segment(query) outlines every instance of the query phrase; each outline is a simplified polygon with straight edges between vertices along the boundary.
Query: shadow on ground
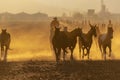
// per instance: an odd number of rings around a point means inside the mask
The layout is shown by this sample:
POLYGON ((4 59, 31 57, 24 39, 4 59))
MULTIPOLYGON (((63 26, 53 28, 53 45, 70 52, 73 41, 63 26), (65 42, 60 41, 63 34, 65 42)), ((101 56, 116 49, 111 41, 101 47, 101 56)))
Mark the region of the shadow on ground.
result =
POLYGON ((120 61, 118 60, 114 61, 80 61, 70 62, 68 61, 63 63, 62 61, 59 65, 56 65, 56 63, 51 61, 52 62, 40 61, 36 61, 20 62, 16 62, 0 63, 0 80, 120 80, 120 61))

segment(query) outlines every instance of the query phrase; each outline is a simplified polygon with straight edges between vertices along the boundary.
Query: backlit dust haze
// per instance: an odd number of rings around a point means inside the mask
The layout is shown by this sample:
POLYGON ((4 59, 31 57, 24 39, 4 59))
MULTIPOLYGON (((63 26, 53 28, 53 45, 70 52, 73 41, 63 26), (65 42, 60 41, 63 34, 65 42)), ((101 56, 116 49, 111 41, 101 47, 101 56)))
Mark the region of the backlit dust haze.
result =
MULTIPOLYGON (((4 22, 0 22, 0 30, 4 25, 10 33, 12 37, 12 39, 11 46, 12 50, 10 50, 8 56, 8 60, 12 61, 28 59, 35 59, 46 60, 50 60, 54 57, 52 53, 51 53, 49 36, 50 34, 50 22, 53 20, 50 17, 45 20, 47 21, 42 21, 34 22, 36 21, 26 22, 8 22, 5 20, 2 21, 4 22)), ((101 10, 101 0, 0 0, 0 13, 6 12, 15 13, 24 12, 32 14, 33 13, 39 12, 48 14, 48 16, 61 16, 64 12, 69 14, 70 13, 76 12, 80 12, 82 13, 87 12, 88 9, 95 9, 97 13, 98 12, 101 10)), ((120 53, 119 55, 120 45, 120 35, 117 34, 120 34, 120 25, 119 20, 117 24, 115 21, 114 26, 115 26, 113 43, 113 52, 116 59, 120 59, 120 53)), ((111 13, 120 13, 120 0, 104 0, 104 2, 111 13)), ((95 42, 94 42, 92 47, 90 57, 93 59, 101 59, 101 55, 99 51, 98 46, 95 45, 95 42)), ((77 45, 75 50, 74 55, 76 59, 79 59, 78 45, 77 45)), ((76 27, 71 26, 73 27, 68 26, 69 29, 72 30, 76 27)), ((87 32, 89 30, 87 29, 83 30, 87 32)), ((106 22, 104 23, 108 24, 108 22, 106 22)), ((68 55, 70 55, 69 53, 68 55)))
MULTIPOLYGON (((0 12, 9 12, 13 13, 26 12, 30 13, 41 12, 46 13, 50 16, 54 16, 54 15, 58 16, 62 15, 63 12, 69 13, 67 14, 77 11, 84 12, 88 11, 86 10, 92 8, 92 9, 96 9, 96 12, 99 12, 100 10, 101 5, 101 1, 99 0, 0 0, 0 12)), ((119 13, 120 13, 120 9, 119 6, 120 8, 119 2, 120 4, 120 0, 104 0, 104 2, 109 9, 110 12, 119 13)))

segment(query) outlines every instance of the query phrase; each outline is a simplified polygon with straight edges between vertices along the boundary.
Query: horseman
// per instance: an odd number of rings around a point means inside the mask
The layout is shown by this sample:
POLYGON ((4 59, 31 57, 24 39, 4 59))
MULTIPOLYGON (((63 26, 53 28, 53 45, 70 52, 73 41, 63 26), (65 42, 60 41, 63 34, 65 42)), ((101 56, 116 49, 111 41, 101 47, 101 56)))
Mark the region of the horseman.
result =
MULTIPOLYGON (((111 28, 113 33, 114 30, 113 29, 113 25, 111 21, 112 20, 109 20, 108 27, 109 28, 111 28)), ((113 38, 113 34, 112 34, 111 38, 113 38)))
POLYGON ((54 35, 55 29, 55 28, 59 28, 59 22, 57 18, 58 17, 54 17, 53 20, 50 25, 50 39, 51 41, 54 35))
POLYGON ((111 21, 112 20, 109 20, 108 27, 113 27, 113 25, 111 21))
POLYGON ((51 29, 54 29, 55 27, 59 27, 59 22, 57 18, 58 17, 54 17, 52 22, 51 23, 51 29))

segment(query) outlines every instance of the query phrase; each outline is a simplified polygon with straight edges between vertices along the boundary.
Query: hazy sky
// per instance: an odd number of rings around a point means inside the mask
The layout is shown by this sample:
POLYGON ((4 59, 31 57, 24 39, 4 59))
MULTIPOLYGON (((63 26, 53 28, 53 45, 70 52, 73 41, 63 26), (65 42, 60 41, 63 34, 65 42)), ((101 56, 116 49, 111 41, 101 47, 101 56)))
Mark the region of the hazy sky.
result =
MULTIPOLYGON (((77 11, 86 12, 88 8, 96 9, 97 12, 100 11, 100 7, 101 3, 100 5, 101 0, 0 0, 0 12, 11 12, 13 13, 24 12, 22 11, 30 13, 40 12, 47 13, 51 16, 52 15, 53 17, 53 15, 57 16, 62 14, 64 12, 70 13, 74 11, 77 11)), ((120 13, 120 8, 118 7, 120 7, 119 3, 120 5, 120 0, 106 0, 104 1, 107 7, 108 9, 109 7, 109 11, 116 13, 120 13)))

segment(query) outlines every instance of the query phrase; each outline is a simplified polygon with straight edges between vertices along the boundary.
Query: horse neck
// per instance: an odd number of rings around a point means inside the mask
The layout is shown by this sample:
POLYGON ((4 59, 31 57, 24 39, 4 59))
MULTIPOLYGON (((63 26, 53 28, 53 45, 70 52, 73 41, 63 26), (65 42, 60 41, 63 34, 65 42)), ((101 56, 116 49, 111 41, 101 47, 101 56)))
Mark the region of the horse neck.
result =
POLYGON ((72 35, 72 37, 76 38, 77 36, 76 32, 74 31, 76 30, 74 30, 70 32, 70 35, 72 35))
POLYGON ((92 39, 92 35, 93 36, 91 29, 90 32, 89 30, 87 34, 86 34, 88 37, 88 39, 92 39))
POLYGON ((3 32, 0 34, 7 34, 7 32, 3 32))
POLYGON ((114 33, 107 32, 107 38, 110 39, 111 39, 111 37, 113 34, 114 33))
POLYGON ((60 31, 57 32, 56 30, 54 36, 57 37, 60 33, 60 31))

